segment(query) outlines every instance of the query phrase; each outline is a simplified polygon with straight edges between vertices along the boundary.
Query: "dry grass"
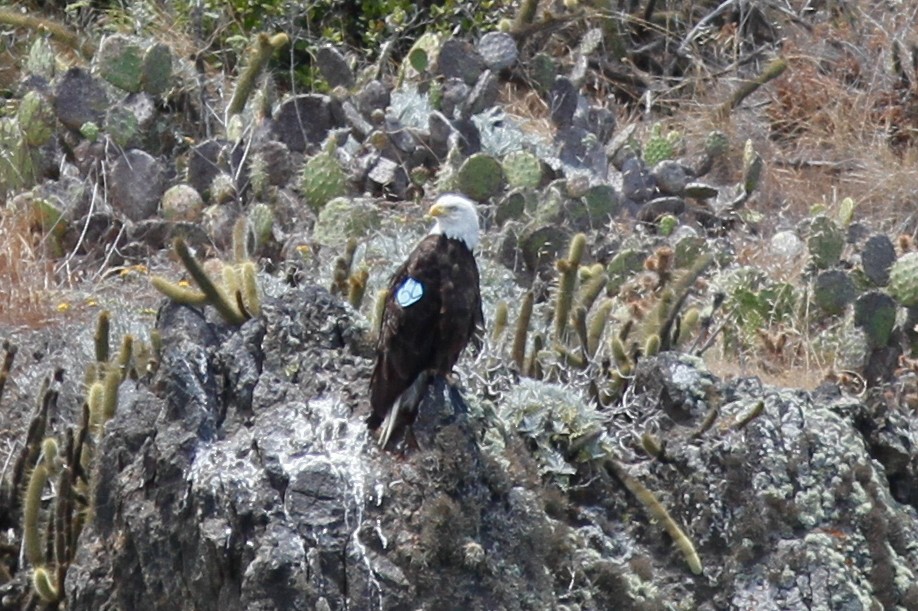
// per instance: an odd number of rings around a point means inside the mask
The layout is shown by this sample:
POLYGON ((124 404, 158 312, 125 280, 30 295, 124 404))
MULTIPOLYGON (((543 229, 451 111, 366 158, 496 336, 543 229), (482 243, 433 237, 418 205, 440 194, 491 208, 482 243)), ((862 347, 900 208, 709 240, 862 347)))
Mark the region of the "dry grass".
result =
POLYGON ((37 328, 53 320, 68 316, 73 311, 73 305, 65 300, 54 299, 67 286, 55 273, 55 260, 45 252, 45 245, 40 236, 40 232, 33 229, 29 215, 9 207, 0 211, 0 285, 3 289, 0 293, 0 320, 4 326, 37 328))

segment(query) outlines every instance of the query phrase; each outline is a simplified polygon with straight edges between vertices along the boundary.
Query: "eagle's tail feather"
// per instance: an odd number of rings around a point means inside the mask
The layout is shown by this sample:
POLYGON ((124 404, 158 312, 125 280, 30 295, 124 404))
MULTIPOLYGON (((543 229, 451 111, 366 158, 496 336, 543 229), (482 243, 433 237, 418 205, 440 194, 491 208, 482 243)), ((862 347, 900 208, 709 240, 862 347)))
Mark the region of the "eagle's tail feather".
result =
POLYGON ((416 416, 417 410, 426 390, 431 377, 429 372, 425 371, 421 373, 409 387, 398 397, 386 417, 378 442, 379 448, 386 449, 397 429, 411 424, 416 416))

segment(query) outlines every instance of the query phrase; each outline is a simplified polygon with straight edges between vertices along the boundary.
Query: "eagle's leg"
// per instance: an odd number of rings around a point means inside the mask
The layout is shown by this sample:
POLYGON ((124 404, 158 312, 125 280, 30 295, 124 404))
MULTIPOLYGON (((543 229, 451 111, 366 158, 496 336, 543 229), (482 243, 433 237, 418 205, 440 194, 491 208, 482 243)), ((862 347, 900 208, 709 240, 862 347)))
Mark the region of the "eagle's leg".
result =
POLYGON ((448 394, 454 413, 463 413, 467 414, 469 410, 468 406, 463 397, 460 386, 460 381, 458 376, 455 372, 451 372, 444 376, 447 386, 448 394))

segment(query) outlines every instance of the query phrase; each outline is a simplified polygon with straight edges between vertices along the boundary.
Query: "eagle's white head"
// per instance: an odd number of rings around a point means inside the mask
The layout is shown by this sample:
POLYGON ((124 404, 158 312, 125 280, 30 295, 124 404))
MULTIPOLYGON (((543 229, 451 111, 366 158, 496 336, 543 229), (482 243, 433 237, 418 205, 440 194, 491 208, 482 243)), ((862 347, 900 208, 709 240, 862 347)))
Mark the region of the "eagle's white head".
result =
POLYGON ((433 235, 444 235, 450 238, 463 241, 470 250, 474 250, 479 241, 479 228, 477 211, 474 203, 467 198, 456 194, 444 194, 439 197, 427 213, 437 221, 429 233, 433 235))

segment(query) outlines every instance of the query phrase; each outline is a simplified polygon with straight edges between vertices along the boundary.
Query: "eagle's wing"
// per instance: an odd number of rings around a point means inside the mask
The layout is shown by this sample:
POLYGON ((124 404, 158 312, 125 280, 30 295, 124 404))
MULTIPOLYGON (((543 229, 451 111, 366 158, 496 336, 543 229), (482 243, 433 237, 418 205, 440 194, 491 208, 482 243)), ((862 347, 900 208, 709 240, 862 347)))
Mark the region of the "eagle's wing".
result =
POLYGON ((440 277, 437 250, 440 236, 429 236, 421 241, 402 266, 395 272, 389 285, 377 347, 377 361, 370 382, 370 397, 372 412, 367 421, 369 428, 375 429, 382 423, 394 403, 412 384, 420 373, 431 367, 436 349, 438 320, 441 312, 440 277))

